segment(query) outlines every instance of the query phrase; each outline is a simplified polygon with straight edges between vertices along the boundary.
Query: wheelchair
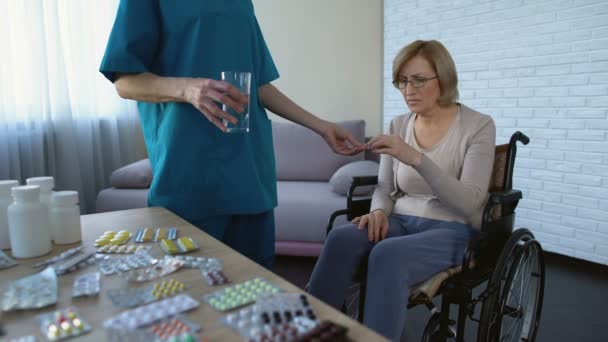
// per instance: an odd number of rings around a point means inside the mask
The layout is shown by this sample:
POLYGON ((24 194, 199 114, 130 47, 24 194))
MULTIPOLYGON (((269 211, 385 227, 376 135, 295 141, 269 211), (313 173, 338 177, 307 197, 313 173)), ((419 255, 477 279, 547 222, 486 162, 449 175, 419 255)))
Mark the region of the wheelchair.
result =
MULTIPOLYGON (((538 330, 543 300, 545 273, 544 259, 541 245, 527 228, 521 228, 514 231, 515 208, 522 197, 522 191, 512 189, 512 178, 518 140, 527 146, 530 138, 518 131, 512 135, 508 144, 498 145, 495 149, 495 158, 489 191, 490 195, 483 212, 481 232, 469 242, 464 254, 462 264, 439 273, 428 280, 413 287, 410 292, 407 309, 423 304, 432 312, 422 336, 422 342, 432 342, 452 340, 464 341, 465 324, 468 318, 478 324, 477 340, 481 342, 498 341, 534 341, 538 330), (450 318, 450 307, 457 304, 458 312, 456 322, 450 318), (439 309, 433 304, 432 298, 441 295, 441 305, 439 309), (475 318, 477 304, 481 304, 480 316, 475 318)), ((345 215, 348 221, 369 212, 371 198, 353 198, 354 191, 357 187, 377 184, 377 176, 355 177, 347 194, 347 208, 333 213, 328 221, 327 234, 332 229, 334 221, 338 216, 345 215)), ((365 307, 367 259, 354 274, 354 282, 341 310, 362 323, 365 307)))

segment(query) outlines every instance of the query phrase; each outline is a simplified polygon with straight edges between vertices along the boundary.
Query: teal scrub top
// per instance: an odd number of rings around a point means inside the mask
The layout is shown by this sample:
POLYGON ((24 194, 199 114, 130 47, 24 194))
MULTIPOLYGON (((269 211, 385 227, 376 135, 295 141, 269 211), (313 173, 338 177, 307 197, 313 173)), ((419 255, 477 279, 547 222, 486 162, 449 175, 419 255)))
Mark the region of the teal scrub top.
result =
POLYGON ((246 133, 223 133, 189 103, 156 103, 137 102, 145 140, 154 175, 149 194, 148 205, 166 207, 186 219, 194 220, 219 215, 262 213, 277 206, 275 163, 270 119, 258 97, 258 87, 277 79, 279 76, 258 24, 251 0, 121 0, 100 70, 112 83, 118 73, 133 73, 150 72, 160 76, 220 79, 220 71, 248 71, 252 73, 250 96, 250 131, 246 133))

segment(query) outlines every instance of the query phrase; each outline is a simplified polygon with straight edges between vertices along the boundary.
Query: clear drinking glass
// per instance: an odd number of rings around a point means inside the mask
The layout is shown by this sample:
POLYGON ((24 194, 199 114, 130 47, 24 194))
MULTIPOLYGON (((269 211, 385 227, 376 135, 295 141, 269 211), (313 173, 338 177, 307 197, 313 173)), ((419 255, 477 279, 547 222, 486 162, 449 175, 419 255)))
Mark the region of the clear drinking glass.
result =
MULTIPOLYGON (((226 120, 222 120, 227 129, 227 133, 242 133, 249 132, 249 100, 247 104, 244 108, 244 112, 238 113, 224 104, 221 108, 227 113, 236 117, 238 121, 237 124, 233 124, 226 120)), ((251 74, 250 72, 223 71, 221 74, 221 79, 229 83, 235 87, 249 99, 250 94, 251 74)))

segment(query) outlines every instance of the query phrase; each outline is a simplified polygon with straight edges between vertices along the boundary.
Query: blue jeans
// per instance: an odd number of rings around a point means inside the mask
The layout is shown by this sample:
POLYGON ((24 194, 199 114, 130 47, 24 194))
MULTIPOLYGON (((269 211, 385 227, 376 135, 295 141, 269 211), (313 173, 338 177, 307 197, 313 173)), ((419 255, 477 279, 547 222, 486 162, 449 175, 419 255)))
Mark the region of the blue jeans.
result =
POLYGON ((477 231, 469 225, 404 215, 390 215, 389 220, 389 229, 387 238, 375 244, 368 240, 367 230, 358 230, 356 225, 350 223, 333 229, 327 238, 323 249, 311 276, 309 292, 313 295, 337 309, 341 308, 348 288, 351 284, 354 272, 364 257, 369 253, 364 324, 392 341, 399 341, 404 325, 410 287, 428 279, 435 274, 450 267, 461 264, 468 241, 477 231))
POLYGON ((236 215, 229 215, 215 216, 199 220, 189 221, 190 223, 214 237, 257 263, 270 270, 273 266, 275 253, 275 231, 274 210, 258 214, 236 215))

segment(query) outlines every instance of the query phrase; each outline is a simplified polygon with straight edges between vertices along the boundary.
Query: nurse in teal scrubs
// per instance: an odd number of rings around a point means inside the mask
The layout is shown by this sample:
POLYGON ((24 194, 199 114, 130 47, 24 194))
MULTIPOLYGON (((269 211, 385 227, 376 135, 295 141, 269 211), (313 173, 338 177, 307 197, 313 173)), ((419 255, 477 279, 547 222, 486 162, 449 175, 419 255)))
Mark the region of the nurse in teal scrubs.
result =
POLYGON ((251 0, 121 0, 100 70, 115 86, 121 97, 137 101, 145 140, 154 175, 147 204, 167 208, 253 260, 270 268, 274 258, 274 208, 277 204, 275 163, 270 120, 265 109, 311 129, 321 135, 336 153, 351 155, 361 152, 363 148, 347 131, 332 123, 319 118, 295 104, 270 83, 279 76, 258 24, 251 0), (220 80, 220 71, 247 71, 252 73, 250 97, 250 129, 248 133, 227 133, 221 119, 236 120, 220 108, 222 103, 241 113, 248 101, 237 89, 220 80))

